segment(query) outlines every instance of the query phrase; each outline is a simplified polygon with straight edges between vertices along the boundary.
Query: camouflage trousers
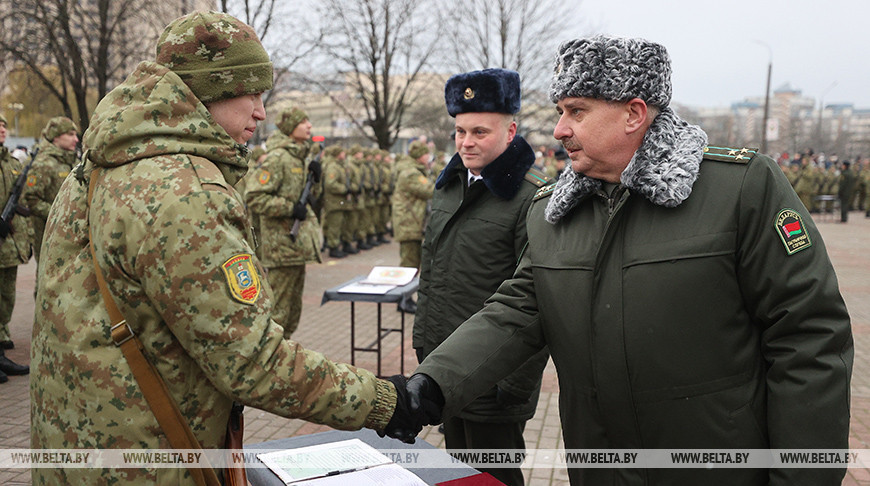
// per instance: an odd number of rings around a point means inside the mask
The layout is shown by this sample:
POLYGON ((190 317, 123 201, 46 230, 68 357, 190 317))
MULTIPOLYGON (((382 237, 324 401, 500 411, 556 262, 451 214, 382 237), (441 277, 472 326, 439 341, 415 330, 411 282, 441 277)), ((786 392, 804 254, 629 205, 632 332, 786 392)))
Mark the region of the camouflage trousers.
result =
POLYGON ((11 341, 11 336, 9 330, 9 326, 15 302, 15 291, 18 266, 13 266, 0 269, 0 341, 11 341))
POLYGON ((405 267, 410 267, 420 269, 421 259, 421 240, 412 240, 410 241, 404 241, 400 242, 400 266, 405 267))
POLYGON ((368 206, 362 209, 358 209, 358 223, 354 233, 356 240, 364 240, 371 233, 372 225, 371 208, 368 206))
POLYGON ((359 219, 359 215, 356 209, 348 210, 346 209, 341 228, 341 240, 346 243, 351 243, 357 239, 355 234, 359 219))
POLYGON ((387 232, 387 225, 390 220, 390 204, 388 203, 378 205, 375 209, 376 210, 375 233, 378 234, 382 234, 387 232))
POLYGON ((293 265, 295 266, 276 267, 268 268, 267 278, 274 294, 272 319, 284 328, 284 339, 290 339, 291 335, 297 328, 300 320, 305 277, 305 265, 293 265))
POLYGON ((327 247, 332 248, 340 247, 342 236, 342 227, 346 212, 342 210, 334 210, 326 213, 324 220, 324 230, 327 247))

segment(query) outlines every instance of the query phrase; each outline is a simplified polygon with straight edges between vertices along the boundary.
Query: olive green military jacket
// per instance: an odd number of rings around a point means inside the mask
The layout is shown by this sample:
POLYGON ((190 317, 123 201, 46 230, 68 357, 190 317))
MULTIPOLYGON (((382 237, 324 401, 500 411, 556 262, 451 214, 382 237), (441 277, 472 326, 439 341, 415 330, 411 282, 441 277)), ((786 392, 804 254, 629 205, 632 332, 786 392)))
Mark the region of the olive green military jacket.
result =
MULTIPOLYGON (((413 346, 428 355, 469 317, 482 308, 486 299, 494 293, 502 282, 512 276, 522 251, 528 240, 526 233, 526 214, 537 189, 547 183, 545 176, 531 167, 535 154, 522 137, 516 136, 509 147, 482 171, 483 180, 468 186, 468 174, 459 155, 455 155, 437 180, 431 205, 432 209, 422 245, 420 284, 413 330, 413 346)), ((460 418, 483 422, 514 422, 527 420, 534 415, 540 390, 542 373, 548 359, 548 352, 542 351, 499 383, 497 387, 526 402, 510 405, 498 402, 496 387, 481 391, 482 395, 457 414, 460 418)))
POLYGON ((38 153, 34 159, 26 181, 22 196, 23 202, 31 211, 31 220, 34 231, 34 244, 38 246, 42 242, 45 225, 51 207, 60 189, 61 185, 77 161, 75 152, 61 149, 49 141, 41 140, 38 153))
MULTIPOLYGON (((849 432, 849 386, 854 354, 850 320, 819 231, 773 160, 758 154, 747 163, 721 162, 724 156, 704 158, 694 185, 652 177, 647 181, 622 178, 625 185, 688 189, 688 198, 675 207, 663 207, 621 184, 610 197, 600 189, 569 200, 575 205, 553 224, 544 219, 550 197, 543 194, 532 204, 527 223, 529 243, 513 278, 505 282, 482 310, 469 319, 421 364, 417 371, 435 378, 446 398, 445 415, 452 415, 543 347, 548 345, 559 376, 561 419, 565 449, 847 449, 849 432), (493 352, 481 352, 482 342, 493 352)), ((646 485, 803 485, 840 484, 845 469, 570 469, 571 484, 646 485)))
MULTIPOLYGON (((299 201, 308 176, 308 159, 312 145, 297 143, 276 129, 267 141, 267 156, 261 165, 247 177, 245 199, 252 216, 259 222, 260 238, 257 254, 266 268, 295 265, 321 261, 320 251, 321 227, 314 210, 307 204, 307 218, 302 221, 296 239, 291 238, 291 231, 295 220, 292 216, 294 206, 299 201)), ((312 199, 319 196, 322 187, 316 183, 311 186, 312 199)))
MULTIPOLYGON (((33 231, 30 218, 15 214, 12 220, 13 233, 0 241, 0 268, 7 268, 27 263, 32 253, 31 246, 33 238, 33 231)), ((21 162, 10 154, 5 146, 0 145, 0 184, 0 211, 2 211, 11 195, 15 183, 23 168, 21 162)), ((21 198, 18 204, 22 204, 21 198)))
POLYGON ((330 157, 323 166, 323 207, 325 211, 346 210, 351 205, 350 182, 346 160, 339 160, 338 158, 330 157))
MULTIPOLYGON (((240 195, 231 187, 246 170, 246 149, 230 138, 176 74, 152 62, 145 62, 99 103, 83 141, 90 159, 84 169, 64 182, 48 221, 40 277, 31 355, 31 446, 35 448, 157 449, 170 447, 121 352, 110 339, 110 321, 96 283, 89 246, 93 244, 97 260, 120 310, 143 344, 143 352, 158 371, 203 448, 222 448, 232 400, 286 417, 299 418, 341 429, 384 428, 395 409, 395 387, 367 371, 334 362, 283 337, 283 329, 272 320, 273 294, 250 243, 250 224, 240 195), (87 181, 99 167, 99 178, 90 208, 87 202, 87 181)), ((32 471, 33 484, 194 484, 185 468, 93 469, 38 469, 32 471)))
POLYGON ((433 194, 434 184, 427 175, 426 167, 406 156, 399 164, 397 168, 398 172, 396 186, 392 199, 392 221, 395 240, 400 242, 405 241, 422 241, 424 224, 427 213, 427 205, 433 194))

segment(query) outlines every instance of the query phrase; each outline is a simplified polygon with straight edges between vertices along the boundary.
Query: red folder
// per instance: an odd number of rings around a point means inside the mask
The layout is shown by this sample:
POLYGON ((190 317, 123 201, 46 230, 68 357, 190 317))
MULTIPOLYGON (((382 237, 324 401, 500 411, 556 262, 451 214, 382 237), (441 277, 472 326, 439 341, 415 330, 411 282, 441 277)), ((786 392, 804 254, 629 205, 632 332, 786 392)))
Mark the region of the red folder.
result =
POLYGON ((496 479, 488 473, 480 473, 474 475, 438 483, 435 486, 505 486, 504 484, 496 479))

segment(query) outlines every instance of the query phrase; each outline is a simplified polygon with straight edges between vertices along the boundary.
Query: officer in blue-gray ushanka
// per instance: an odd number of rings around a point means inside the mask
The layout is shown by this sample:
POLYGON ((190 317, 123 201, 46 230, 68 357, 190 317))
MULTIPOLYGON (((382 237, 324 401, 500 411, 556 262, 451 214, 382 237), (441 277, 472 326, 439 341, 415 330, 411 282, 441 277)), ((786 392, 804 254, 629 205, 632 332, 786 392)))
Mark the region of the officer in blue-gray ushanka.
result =
MULTIPOLYGON (((547 345, 559 377, 560 414, 565 449, 785 449, 846 450, 849 446, 849 391, 854 352, 849 316, 819 230, 775 162, 751 148, 708 145, 705 132, 681 119, 671 107, 670 59, 663 45, 645 40, 598 36, 563 42, 556 57, 549 95, 560 116, 554 130, 572 162, 556 184, 539 190, 527 215, 528 242, 514 275, 420 365, 407 384, 412 412, 422 412, 430 423, 457 414, 480 393, 490 388, 547 345)), ((846 466, 818 468, 651 468, 633 467, 589 468, 574 464, 567 468, 571 485, 694 485, 749 486, 840 485, 846 466)))

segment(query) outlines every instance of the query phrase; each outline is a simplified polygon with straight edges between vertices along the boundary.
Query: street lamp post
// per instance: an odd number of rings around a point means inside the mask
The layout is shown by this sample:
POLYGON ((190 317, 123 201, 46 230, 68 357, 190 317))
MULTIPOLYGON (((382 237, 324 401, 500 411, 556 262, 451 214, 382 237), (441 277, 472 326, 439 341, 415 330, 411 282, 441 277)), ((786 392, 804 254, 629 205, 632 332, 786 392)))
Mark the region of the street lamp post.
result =
POLYGON ((824 102, 824 98, 828 92, 832 89, 837 85, 837 81, 835 81, 825 89, 822 93, 820 97, 819 115, 818 126, 818 141, 819 145, 818 150, 823 153, 826 149, 823 147, 824 139, 823 122, 824 102))
POLYGON ((24 109, 24 105, 20 103, 11 103, 6 106, 10 109, 14 111, 14 116, 15 136, 20 138, 19 125, 19 113, 24 109))
POLYGON ((766 85, 765 96, 762 130, 761 153, 766 154, 767 152, 767 133, 769 114, 769 100, 772 70, 772 50, 768 44, 759 40, 755 40, 753 41, 764 46, 768 49, 769 57, 766 85))

